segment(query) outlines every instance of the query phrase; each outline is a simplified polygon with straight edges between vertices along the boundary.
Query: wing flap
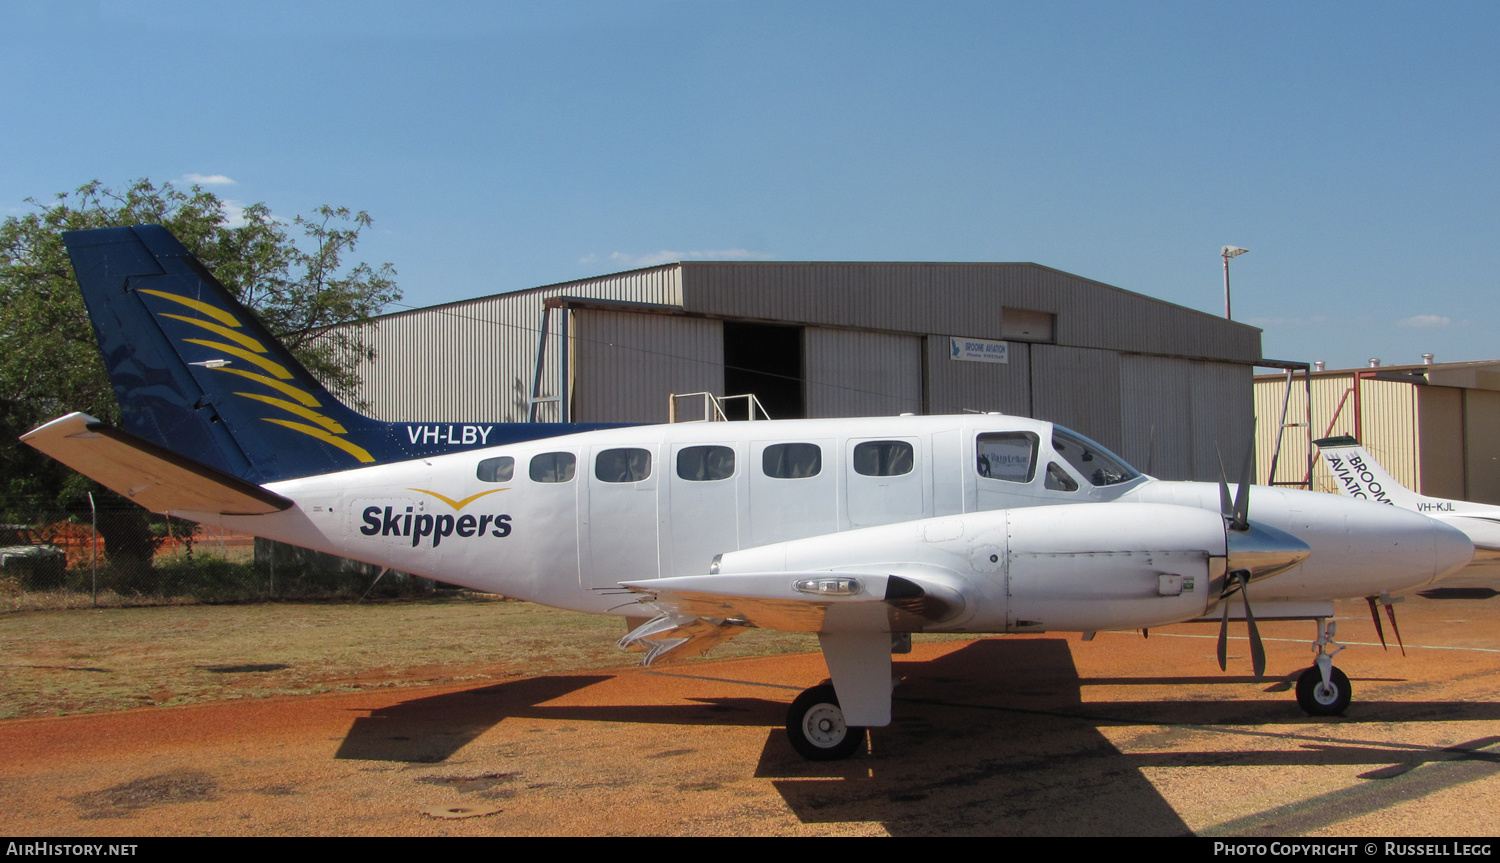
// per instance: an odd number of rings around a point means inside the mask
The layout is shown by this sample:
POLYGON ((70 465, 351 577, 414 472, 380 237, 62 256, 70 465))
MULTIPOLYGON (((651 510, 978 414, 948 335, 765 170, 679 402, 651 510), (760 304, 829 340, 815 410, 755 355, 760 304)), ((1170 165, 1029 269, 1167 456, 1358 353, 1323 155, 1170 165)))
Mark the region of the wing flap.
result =
POLYGON ((640 650, 645 652, 640 664, 647 667, 663 655, 675 660, 697 656, 745 631, 748 626, 712 619, 667 612, 655 617, 630 632, 617 643, 622 650, 640 650))
POLYGON ((236 515, 266 514, 291 508, 293 501, 260 487, 147 442, 82 413, 73 413, 52 421, 22 436, 20 440, 154 512, 191 512, 236 515))

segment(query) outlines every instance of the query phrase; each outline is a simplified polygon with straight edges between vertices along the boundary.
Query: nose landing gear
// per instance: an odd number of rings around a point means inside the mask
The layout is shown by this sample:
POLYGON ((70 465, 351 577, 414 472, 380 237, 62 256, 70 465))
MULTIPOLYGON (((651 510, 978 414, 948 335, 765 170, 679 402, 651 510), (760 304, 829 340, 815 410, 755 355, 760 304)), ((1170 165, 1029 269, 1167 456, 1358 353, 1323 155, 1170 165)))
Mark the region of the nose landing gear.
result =
POLYGON ((1336 623, 1325 618, 1319 620, 1319 635, 1313 646, 1316 652, 1314 665, 1301 673, 1296 686, 1296 695, 1299 706, 1310 716, 1324 716, 1341 715, 1350 703, 1352 692, 1347 675, 1332 665, 1333 656, 1345 649, 1335 641, 1336 623))

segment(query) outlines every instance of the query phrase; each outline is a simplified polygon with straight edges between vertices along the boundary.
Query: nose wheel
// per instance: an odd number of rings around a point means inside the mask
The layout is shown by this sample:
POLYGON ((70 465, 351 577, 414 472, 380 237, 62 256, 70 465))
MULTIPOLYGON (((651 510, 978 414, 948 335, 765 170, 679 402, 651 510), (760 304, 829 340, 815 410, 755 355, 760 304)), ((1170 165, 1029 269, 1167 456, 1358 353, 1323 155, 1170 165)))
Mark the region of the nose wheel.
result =
POLYGON ((1316 653, 1314 665, 1300 674, 1296 687, 1296 696, 1300 707, 1310 716, 1324 716, 1341 715, 1350 704, 1352 692, 1348 676, 1332 664, 1333 656, 1344 649, 1334 640, 1336 635, 1336 622, 1321 618, 1318 622, 1319 635, 1313 646, 1316 653))
POLYGON ((1330 668, 1329 680, 1325 683, 1321 668, 1315 665, 1301 673, 1296 686, 1296 696, 1300 707, 1310 716, 1328 716, 1342 714, 1352 700, 1350 683, 1345 673, 1336 668, 1330 668))
POLYGON ((804 691, 792 704, 787 715, 786 729, 790 743, 797 752, 807 759, 819 761, 841 760, 850 756, 863 747, 867 733, 865 727, 847 727, 833 685, 823 684, 804 691))

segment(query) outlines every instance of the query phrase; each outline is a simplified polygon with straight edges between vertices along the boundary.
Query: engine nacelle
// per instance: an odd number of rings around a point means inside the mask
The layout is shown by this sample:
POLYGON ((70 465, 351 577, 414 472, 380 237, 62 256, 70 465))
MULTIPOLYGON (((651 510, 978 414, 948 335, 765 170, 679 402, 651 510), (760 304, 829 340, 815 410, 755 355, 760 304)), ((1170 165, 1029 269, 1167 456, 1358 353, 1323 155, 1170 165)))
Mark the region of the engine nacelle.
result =
POLYGON ((862 529, 741 550, 721 555, 717 571, 723 574, 818 571, 891 574, 964 599, 964 612, 923 630, 978 632, 1090 631, 1158 626, 1203 615, 1214 598, 1224 570, 1225 534, 1220 515, 1191 507, 1159 504, 1062 505, 969 513, 862 529))

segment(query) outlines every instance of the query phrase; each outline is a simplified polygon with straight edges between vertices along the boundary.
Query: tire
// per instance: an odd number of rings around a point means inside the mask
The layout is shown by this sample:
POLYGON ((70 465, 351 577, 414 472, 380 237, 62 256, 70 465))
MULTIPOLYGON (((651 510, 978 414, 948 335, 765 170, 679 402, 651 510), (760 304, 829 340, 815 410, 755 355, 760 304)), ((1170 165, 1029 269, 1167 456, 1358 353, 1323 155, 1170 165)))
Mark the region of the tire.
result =
POLYGON ((1300 707, 1310 716, 1325 716, 1342 715, 1350 702, 1352 693, 1350 683, 1345 673, 1336 668, 1331 668, 1330 683, 1326 688, 1322 680, 1322 676, 1317 667, 1313 666, 1302 673, 1297 681, 1296 696, 1300 707))
POLYGON ((862 749, 866 738, 866 729, 862 727, 849 727, 844 724, 843 715, 833 685, 823 684, 804 691, 792 704, 787 715, 786 728, 789 740, 794 749, 805 758, 816 761, 842 760, 862 749))

